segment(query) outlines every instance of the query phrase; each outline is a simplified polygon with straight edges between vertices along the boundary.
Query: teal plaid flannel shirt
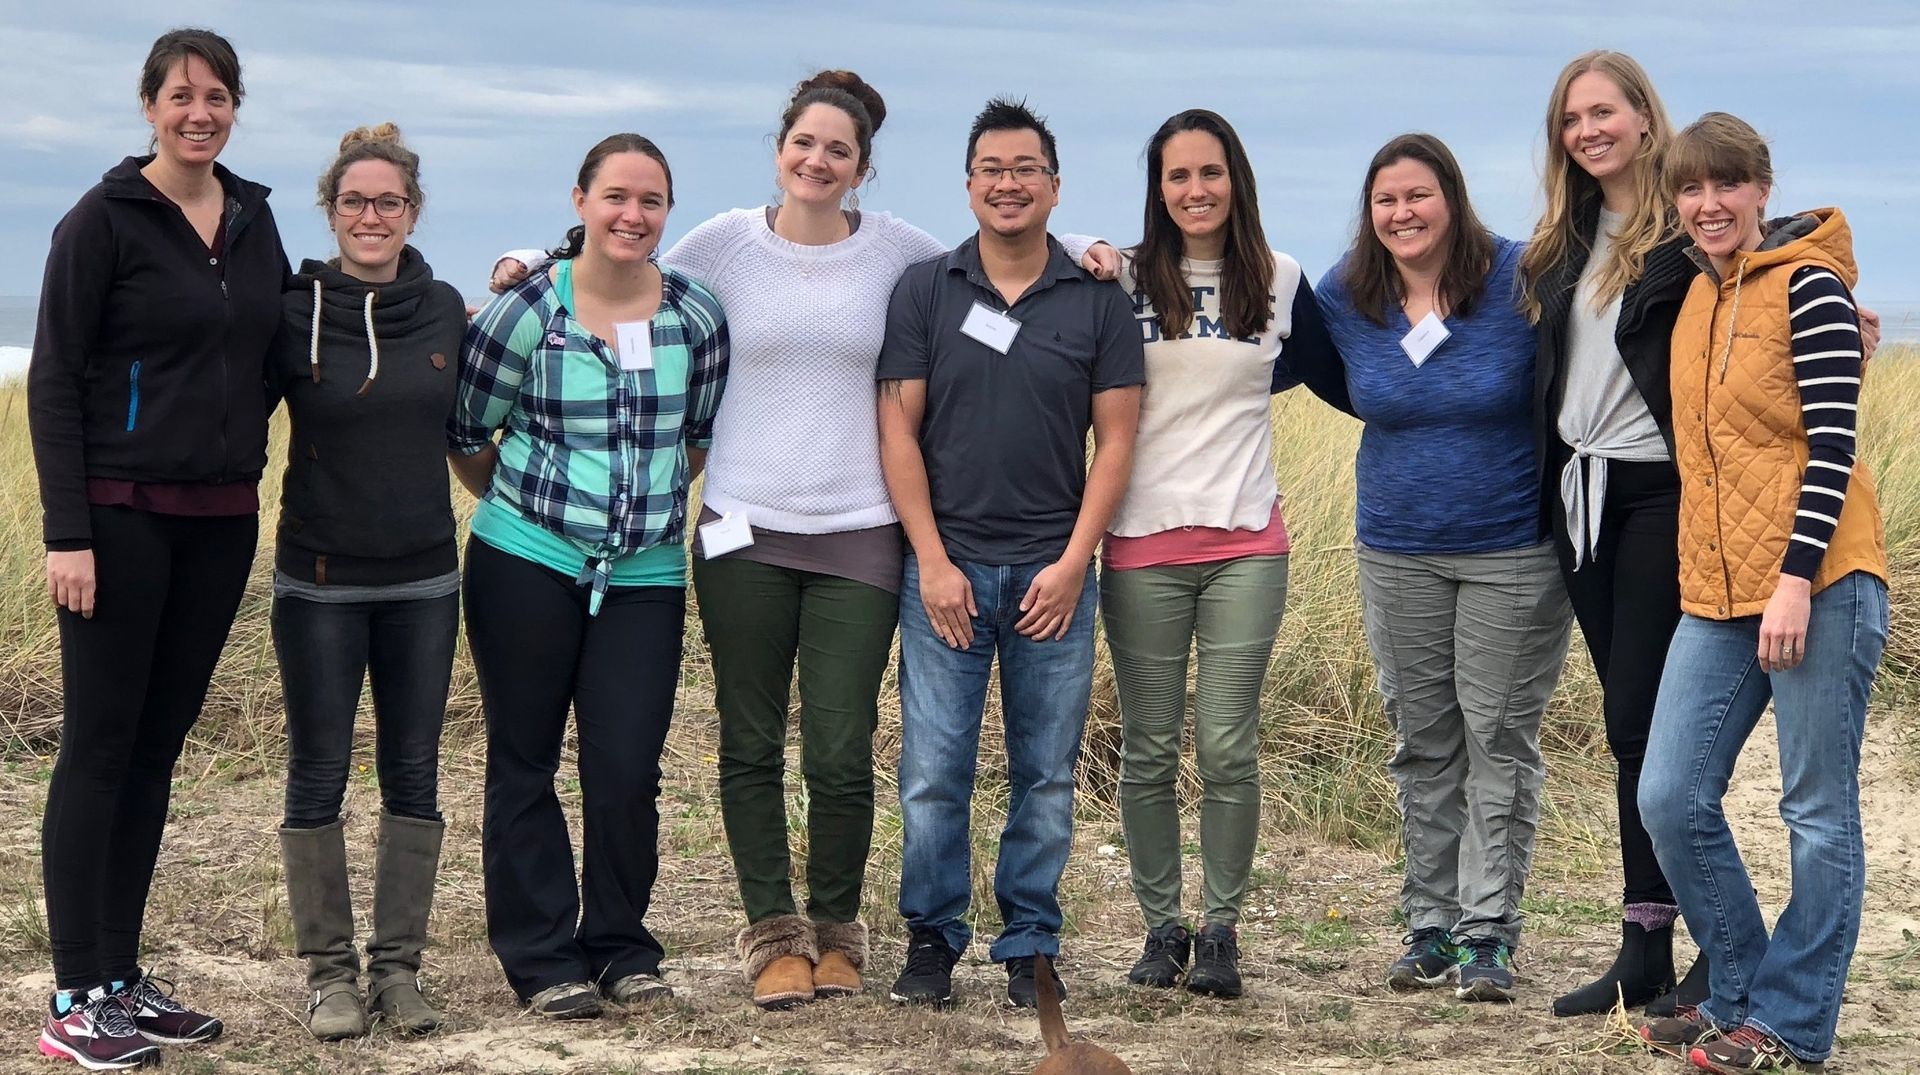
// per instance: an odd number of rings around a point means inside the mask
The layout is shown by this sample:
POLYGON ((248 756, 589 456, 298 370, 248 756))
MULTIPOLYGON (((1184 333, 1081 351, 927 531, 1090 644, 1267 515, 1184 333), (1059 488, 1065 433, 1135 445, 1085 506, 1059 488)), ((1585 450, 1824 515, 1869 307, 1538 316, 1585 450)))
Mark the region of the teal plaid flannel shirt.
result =
POLYGON ((462 351, 457 402, 448 423, 449 447, 463 454, 477 454, 503 426, 500 455, 487 496, 581 548, 588 557, 581 581, 603 595, 612 560, 658 544, 684 540, 690 476, 686 448, 707 448, 729 365, 729 337, 722 305, 703 285, 664 266, 662 301, 651 322, 655 369, 622 371, 615 352, 571 318, 544 271, 494 299, 469 325, 462 351), (662 363, 658 357, 674 348, 685 350, 685 363, 662 363))

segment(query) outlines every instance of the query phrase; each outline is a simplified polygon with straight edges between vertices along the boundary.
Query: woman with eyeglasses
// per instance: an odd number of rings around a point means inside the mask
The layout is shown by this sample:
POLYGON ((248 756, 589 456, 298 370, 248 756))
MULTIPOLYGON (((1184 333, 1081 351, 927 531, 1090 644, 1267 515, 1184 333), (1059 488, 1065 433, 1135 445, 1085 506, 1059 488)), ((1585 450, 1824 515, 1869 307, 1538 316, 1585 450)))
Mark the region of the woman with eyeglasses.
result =
POLYGON ((291 423, 278 533, 272 624, 285 701, 289 757, 284 819, 279 836, 297 951, 308 963, 307 1028, 321 1041, 357 1037, 367 1030, 366 1010, 402 1033, 429 1032, 442 1018, 422 997, 417 980, 444 826, 436 802, 438 750, 457 632, 460 578, 445 453, 445 425, 455 398, 458 353, 466 326, 464 299, 407 243, 424 205, 417 157, 391 123, 349 131, 318 185, 318 199, 338 246, 335 258, 304 261, 285 294, 286 340, 268 375, 270 393, 284 397, 291 423), (366 952, 367 991, 361 994, 341 807, 351 766, 355 717, 364 681, 371 680, 381 807, 375 857, 373 928, 366 952))

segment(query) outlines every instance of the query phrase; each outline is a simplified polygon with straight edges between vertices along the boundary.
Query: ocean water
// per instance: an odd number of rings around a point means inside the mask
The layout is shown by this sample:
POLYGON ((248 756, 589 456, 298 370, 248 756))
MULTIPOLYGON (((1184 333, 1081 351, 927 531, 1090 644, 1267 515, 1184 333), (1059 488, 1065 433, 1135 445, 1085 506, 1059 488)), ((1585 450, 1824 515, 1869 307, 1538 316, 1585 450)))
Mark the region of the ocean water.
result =
POLYGON ((0 380, 24 375, 29 357, 37 311, 37 300, 19 296, 0 296, 0 380))

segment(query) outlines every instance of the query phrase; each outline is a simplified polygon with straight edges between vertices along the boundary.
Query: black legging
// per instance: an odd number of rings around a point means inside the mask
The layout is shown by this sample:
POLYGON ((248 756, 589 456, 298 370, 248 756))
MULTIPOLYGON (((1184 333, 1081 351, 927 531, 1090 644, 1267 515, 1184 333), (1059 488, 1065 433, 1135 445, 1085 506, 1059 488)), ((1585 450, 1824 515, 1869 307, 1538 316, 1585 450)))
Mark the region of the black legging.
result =
MULTIPOLYGON (((1553 536, 1568 594, 1603 691, 1603 711, 1608 744, 1618 766, 1616 783, 1624 882, 1624 904, 1676 902, 1657 861, 1638 808, 1638 788, 1657 693, 1671 637, 1680 618, 1677 543, 1679 491, 1678 473, 1670 462, 1608 461, 1608 486, 1596 552, 1575 572, 1563 508, 1556 495, 1552 502, 1553 536)), ((1562 445, 1552 473, 1566 460, 1569 451, 1562 445)))
POLYGON ((191 517, 160 515, 128 507, 93 507, 90 511, 97 591, 93 618, 59 610, 64 704, 61 745, 50 783, 44 820, 42 860, 49 934, 58 989, 84 989, 134 976, 145 906, 168 808, 172 769, 201 707, 247 582, 257 536, 257 516, 191 517))
POLYGON ((572 578, 472 538, 468 544, 465 585, 468 639, 478 675, 488 734, 482 849, 489 940, 513 989, 522 1000, 555 985, 658 973, 664 949, 644 925, 657 872, 659 769, 679 678, 686 593, 677 586, 610 587, 596 617, 588 615, 588 590, 572 578), (574 862, 567 824, 554 784, 570 705, 577 727, 583 840, 580 890, 576 893, 574 862))

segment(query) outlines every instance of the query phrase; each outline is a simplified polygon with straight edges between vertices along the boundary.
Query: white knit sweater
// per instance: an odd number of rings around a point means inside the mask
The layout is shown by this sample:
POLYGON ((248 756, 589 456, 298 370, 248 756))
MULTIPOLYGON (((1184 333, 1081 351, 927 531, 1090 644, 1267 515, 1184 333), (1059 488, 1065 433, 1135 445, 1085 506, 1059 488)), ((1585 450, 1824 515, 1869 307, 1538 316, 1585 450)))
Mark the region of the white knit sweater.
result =
POLYGON ((731 341, 730 376, 716 417, 703 501, 722 513, 744 510, 751 525, 782 532, 804 534, 834 533, 888 524, 897 520, 881 472, 875 412, 875 374, 891 293, 904 268, 947 251, 934 237, 886 213, 863 214, 858 230, 844 241, 822 246, 797 245, 772 233, 762 207, 728 211, 696 227, 665 254, 665 262, 703 282, 724 304, 731 341))

